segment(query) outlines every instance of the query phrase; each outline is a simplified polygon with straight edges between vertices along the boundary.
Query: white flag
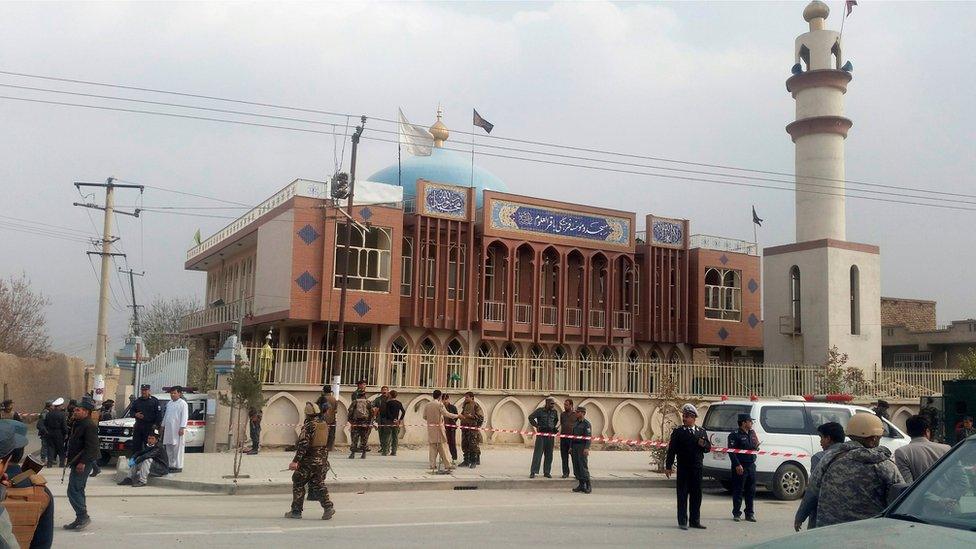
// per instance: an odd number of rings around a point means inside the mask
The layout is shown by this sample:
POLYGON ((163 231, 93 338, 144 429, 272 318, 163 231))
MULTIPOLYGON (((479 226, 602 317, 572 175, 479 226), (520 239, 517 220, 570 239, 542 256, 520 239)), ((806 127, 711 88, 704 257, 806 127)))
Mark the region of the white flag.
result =
POLYGON ((429 156, 432 154, 433 142, 433 137, 428 130, 420 126, 412 124, 406 119, 401 109, 399 109, 398 140, 399 144, 405 147, 406 151, 415 156, 429 156))

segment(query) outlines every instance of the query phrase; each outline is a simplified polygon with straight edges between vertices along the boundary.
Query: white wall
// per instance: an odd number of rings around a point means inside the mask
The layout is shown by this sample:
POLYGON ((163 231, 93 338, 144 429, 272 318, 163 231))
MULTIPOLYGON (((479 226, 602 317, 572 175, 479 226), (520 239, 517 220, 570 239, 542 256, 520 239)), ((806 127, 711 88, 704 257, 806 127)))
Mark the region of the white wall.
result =
POLYGON ((290 290, 293 279, 292 264, 293 225, 293 210, 287 210, 258 228, 258 237, 255 280, 254 316, 290 309, 290 290))

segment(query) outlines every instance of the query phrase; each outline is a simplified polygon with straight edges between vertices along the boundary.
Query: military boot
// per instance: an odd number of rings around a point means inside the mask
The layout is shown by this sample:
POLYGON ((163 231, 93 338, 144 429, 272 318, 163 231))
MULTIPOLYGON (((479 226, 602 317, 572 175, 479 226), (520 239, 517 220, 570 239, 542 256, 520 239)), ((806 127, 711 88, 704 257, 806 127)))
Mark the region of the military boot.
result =
POLYGON ((300 511, 290 510, 284 514, 284 518, 295 519, 301 519, 302 517, 302 512, 300 511))
POLYGON ((588 482, 583 483, 583 488, 582 492, 586 494, 590 494, 592 490, 591 484, 590 481, 586 481, 588 482))
POLYGON ((361 454, 360 459, 365 459, 366 455, 366 450, 363 450, 361 454))
POLYGON ((581 481, 580 480, 577 486, 571 490, 576 493, 584 492, 583 491, 583 482, 581 481))
POLYGON ((460 467, 465 467, 470 465, 470 462, 468 458, 466 457, 465 457, 462 462, 457 466, 460 467))
POLYGON ((355 449, 352 449, 349 456, 348 455, 348 459, 354 459, 355 457, 356 452, 355 449))
POLYGON ((325 509, 324 510, 322 520, 330 520, 335 514, 335 512, 334 507, 329 507, 325 509))

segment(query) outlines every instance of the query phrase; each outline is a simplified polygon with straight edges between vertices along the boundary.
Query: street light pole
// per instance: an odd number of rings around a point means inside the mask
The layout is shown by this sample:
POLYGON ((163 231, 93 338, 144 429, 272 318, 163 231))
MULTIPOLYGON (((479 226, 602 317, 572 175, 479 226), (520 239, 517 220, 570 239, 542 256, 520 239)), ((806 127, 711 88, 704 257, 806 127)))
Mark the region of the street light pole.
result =
POLYGON ((346 300, 347 302, 349 254, 353 223, 352 223, 357 155, 358 146, 366 121, 366 116, 361 116, 361 125, 357 127, 352 137, 351 165, 350 170, 349 193, 347 198, 346 213, 347 220, 346 225, 344 249, 344 259, 346 263, 343 267, 342 281, 340 291, 336 344, 336 348, 331 366, 330 377, 336 386, 339 382, 344 347, 346 300))

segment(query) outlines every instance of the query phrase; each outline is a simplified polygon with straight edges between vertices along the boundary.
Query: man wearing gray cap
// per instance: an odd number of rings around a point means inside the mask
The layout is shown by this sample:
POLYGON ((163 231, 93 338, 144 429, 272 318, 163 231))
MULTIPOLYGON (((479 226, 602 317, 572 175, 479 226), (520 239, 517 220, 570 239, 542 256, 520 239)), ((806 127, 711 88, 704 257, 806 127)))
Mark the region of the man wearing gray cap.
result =
POLYGON ((666 455, 665 474, 669 479, 674 471, 676 457, 678 466, 676 483, 677 495, 677 518, 679 526, 682 530, 687 530, 689 526, 698 529, 706 529, 700 522, 700 510, 702 498, 701 484, 703 471, 702 466, 704 454, 709 452, 711 448, 707 433, 704 429, 695 425, 698 414, 694 405, 687 403, 682 408, 682 425, 672 431, 666 455))
MULTIPOLYGON (((0 476, 4 475, 11 462, 15 451, 26 446, 28 438, 18 432, 15 426, 5 421, 0 421, 0 476)), ((10 518, 2 504, 6 496, 6 487, 0 483, 0 547, 19 547, 19 543, 13 534, 10 518)))

